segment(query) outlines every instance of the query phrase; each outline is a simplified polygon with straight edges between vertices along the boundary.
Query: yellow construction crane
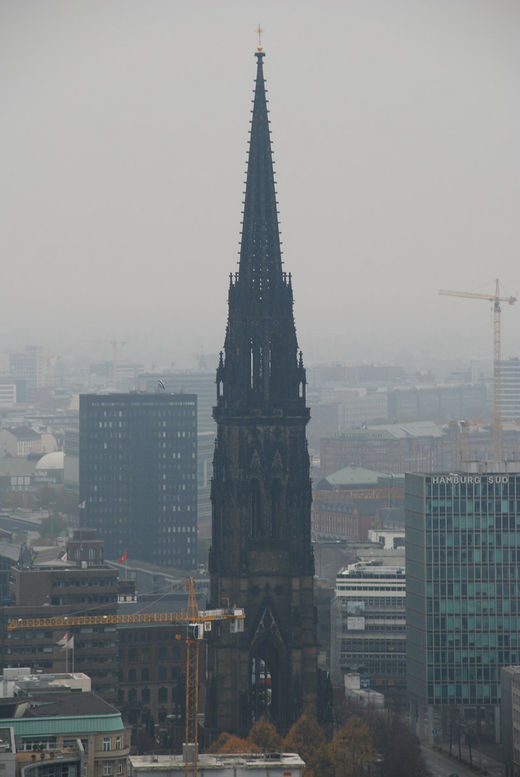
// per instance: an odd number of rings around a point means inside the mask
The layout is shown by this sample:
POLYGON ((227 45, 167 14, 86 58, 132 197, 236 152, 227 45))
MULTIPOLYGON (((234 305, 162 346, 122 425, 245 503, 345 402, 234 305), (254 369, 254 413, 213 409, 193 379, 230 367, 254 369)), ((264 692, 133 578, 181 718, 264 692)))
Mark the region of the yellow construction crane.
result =
POLYGON ((245 612, 243 608, 228 607, 220 609, 199 610, 195 593, 193 578, 190 576, 188 588, 188 606, 186 610, 170 613, 145 613, 118 615, 68 616, 64 615, 41 618, 12 619, 7 626, 8 631, 23 629, 70 627, 87 625, 134 624, 152 623, 157 624, 184 624, 186 628, 186 697, 185 720, 185 777, 189 777, 190 773, 197 777, 198 759, 198 716, 199 646, 206 632, 211 631, 211 624, 229 620, 232 633, 238 633, 244 630, 245 612))
POLYGON ((493 396, 493 446, 494 462, 499 464, 503 459, 502 436, 501 385, 501 302, 506 302, 510 305, 514 304, 518 298, 512 296, 506 297, 500 296, 500 288, 499 279, 496 280, 495 294, 486 294, 446 290, 442 290, 438 293, 443 295, 486 300, 493 303, 493 331, 494 335, 493 364, 494 389, 493 396))

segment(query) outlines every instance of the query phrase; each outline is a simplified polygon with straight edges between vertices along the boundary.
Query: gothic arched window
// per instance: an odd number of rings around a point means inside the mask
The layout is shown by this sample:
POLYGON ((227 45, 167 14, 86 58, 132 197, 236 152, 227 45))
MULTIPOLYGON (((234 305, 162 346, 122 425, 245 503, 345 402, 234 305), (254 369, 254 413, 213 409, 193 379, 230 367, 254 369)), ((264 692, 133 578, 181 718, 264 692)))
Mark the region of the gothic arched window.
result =
POLYGON ((271 529, 272 537, 282 537, 284 529, 283 502, 283 489, 280 480, 276 479, 272 484, 271 489, 271 529))
POLYGON ((251 533, 253 537, 259 537, 261 534, 261 496, 260 483, 256 478, 251 481, 251 533))

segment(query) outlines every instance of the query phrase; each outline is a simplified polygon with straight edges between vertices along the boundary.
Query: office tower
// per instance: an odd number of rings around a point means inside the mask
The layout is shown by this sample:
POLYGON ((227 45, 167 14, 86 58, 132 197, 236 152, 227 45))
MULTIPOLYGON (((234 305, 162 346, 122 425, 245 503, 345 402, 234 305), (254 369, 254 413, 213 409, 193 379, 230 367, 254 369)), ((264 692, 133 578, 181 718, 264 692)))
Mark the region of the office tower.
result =
POLYGON ((187 394, 131 394, 81 395, 80 402, 80 521, 82 527, 94 527, 105 542, 105 555, 109 558, 120 558, 126 551, 127 557, 163 566, 191 569, 197 565, 197 466, 196 396, 187 394))
POLYGON ((268 714, 281 729, 287 729, 302 712, 316 713, 317 657, 313 586, 314 563, 310 527, 311 490, 306 435, 309 411, 306 405, 306 376, 294 326, 292 279, 282 268, 270 134, 263 70, 263 51, 256 52, 257 71, 250 141, 239 270, 230 276, 228 321, 224 348, 217 371, 217 404, 213 411, 217 429, 212 490, 212 546, 210 554, 211 606, 218 607, 224 600, 245 608, 247 615, 244 635, 231 634, 223 627, 211 639, 207 722, 212 729, 244 733, 261 715, 268 714))
POLYGON ((383 564, 379 562, 358 562, 339 571, 336 580, 335 598, 332 610, 332 631, 331 642, 332 670, 337 682, 346 672, 358 672, 365 678, 366 686, 384 694, 387 704, 396 708, 406 706, 406 630, 405 607, 405 573, 403 559, 383 564))
POLYGON ((406 475, 406 607, 407 629, 407 684, 411 702, 411 719, 420 735, 429 739, 445 724, 448 708, 457 706, 466 719, 482 730, 497 732, 500 700, 500 667, 520 663, 520 474, 496 473, 459 474, 455 473, 406 475))

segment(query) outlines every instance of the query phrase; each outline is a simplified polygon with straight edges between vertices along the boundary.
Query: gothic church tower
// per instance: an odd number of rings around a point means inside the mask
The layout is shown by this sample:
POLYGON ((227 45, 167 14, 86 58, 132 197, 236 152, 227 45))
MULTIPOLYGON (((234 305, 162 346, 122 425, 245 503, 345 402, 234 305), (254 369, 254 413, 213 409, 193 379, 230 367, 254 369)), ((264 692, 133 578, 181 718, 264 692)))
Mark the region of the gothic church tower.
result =
POLYGON ((220 607, 224 601, 246 608, 245 633, 231 634, 225 624, 210 636, 207 725, 214 730, 243 733, 265 713, 284 731, 304 712, 316 714, 316 628, 313 589, 314 566, 310 527, 311 487, 305 429, 310 416, 306 403, 306 375, 295 331, 291 277, 282 268, 274 175, 263 65, 264 53, 259 45, 250 139, 239 270, 230 276, 228 321, 224 348, 217 371, 217 404, 213 412, 217 427, 212 494, 213 521, 210 557, 211 607, 220 607))

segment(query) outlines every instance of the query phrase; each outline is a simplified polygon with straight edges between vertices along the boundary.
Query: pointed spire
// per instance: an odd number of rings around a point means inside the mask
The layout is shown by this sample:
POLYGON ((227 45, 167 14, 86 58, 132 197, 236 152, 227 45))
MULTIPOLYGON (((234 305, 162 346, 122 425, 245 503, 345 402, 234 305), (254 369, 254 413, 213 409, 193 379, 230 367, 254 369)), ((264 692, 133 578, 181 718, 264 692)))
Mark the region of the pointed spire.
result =
POLYGON ((257 70, 253 111, 251 126, 240 258, 240 280, 243 287, 253 292, 255 297, 262 297, 269 288, 277 284, 282 279, 282 267, 272 153, 263 66, 264 53, 260 41, 256 53, 257 61, 257 70))
POLYGON ((260 39, 257 51, 257 70, 252 117, 240 256, 239 272, 231 274, 228 295, 229 310, 223 358, 217 370, 217 398, 216 419, 221 410, 247 412, 262 407, 267 411, 274 407, 308 415, 305 403, 305 372, 302 361, 298 361, 298 346, 293 313, 293 295, 290 275, 282 271, 282 267, 271 144, 263 68, 263 53, 260 39))

